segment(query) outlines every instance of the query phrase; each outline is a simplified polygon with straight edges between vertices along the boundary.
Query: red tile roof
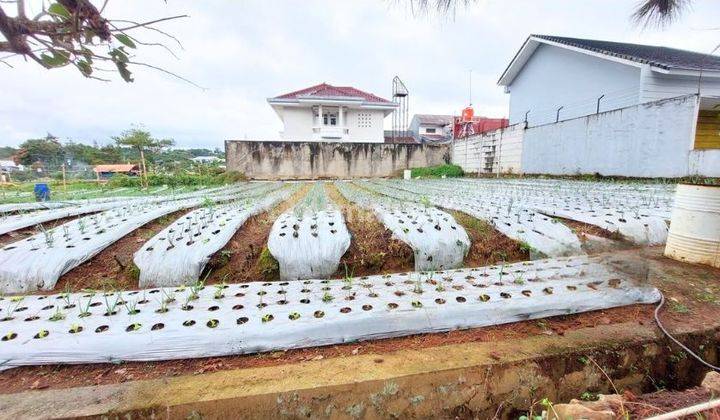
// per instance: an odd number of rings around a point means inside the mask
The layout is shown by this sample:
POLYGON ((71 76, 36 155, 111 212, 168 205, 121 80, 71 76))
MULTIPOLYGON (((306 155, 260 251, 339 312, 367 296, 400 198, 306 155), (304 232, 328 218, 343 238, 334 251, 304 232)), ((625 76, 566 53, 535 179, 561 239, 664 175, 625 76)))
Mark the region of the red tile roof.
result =
POLYGON ((391 103, 390 101, 370 93, 362 91, 353 87, 347 86, 343 87, 331 85, 324 83, 318 85, 281 95, 272 99, 297 99, 300 97, 356 97, 360 97, 369 102, 380 103, 391 103))

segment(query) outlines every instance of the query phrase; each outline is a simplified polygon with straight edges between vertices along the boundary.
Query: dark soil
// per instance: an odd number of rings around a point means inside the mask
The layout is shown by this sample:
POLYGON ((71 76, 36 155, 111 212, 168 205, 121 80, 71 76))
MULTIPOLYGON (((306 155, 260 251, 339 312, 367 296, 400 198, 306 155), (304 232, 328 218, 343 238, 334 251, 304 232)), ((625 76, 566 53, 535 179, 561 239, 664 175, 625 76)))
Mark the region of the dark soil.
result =
POLYGON ((174 212, 157 219, 137 229, 103 250, 94 257, 60 277, 52 293, 59 291, 69 290, 76 291, 84 289, 105 290, 134 289, 138 287, 138 272, 133 262, 133 255, 144 243, 185 213, 193 210, 187 209, 174 212))
POLYGON ((556 217, 554 218, 567 226, 583 241, 587 239, 587 235, 590 235, 618 241, 623 240, 622 236, 618 233, 614 233, 597 226, 565 218, 556 217))
MULTIPOLYGON (((709 390, 701 387, 697 387, 681 391, 671 391, 665 390, 653 393, 635 396, 626 391, 624 397, 628 400, 625 404, 625 409, 629 412, 630 418, 637 419, 650 417, 710 401, 714 397, 709 390)), ((694 420, 699 418, 710 420, 720 420, 720 408, 716 408, 711 410, 702 412, 701 416, 691 415, 677 418, 681 419, 694 420)))
MULTIPOLYGON (((267 240, 273 223, 281 214, 294 206, 310 189, 311 184, 305 183, 287 200, 280 203, 270 210, 249 218, 235 234, 225 247, 212 257, 206 268, 207 276, 206 283, 210 284, 217 283, 237 283, 262 280, 279 280, 279 272, 276 266, 266 263, 262 254, 267 245, 267 240)), ((269 256, 266 250, 265 256, 269 256)))
POLYGON ((345 277, 347 268, 347 275, 361 276, 410 271, 414 271, 414 254, 411 248, 405 243, 394 238, 391 231, 387 229, 375 216, 373 212, 357 206, 345 199, 332 183, 325 183, 326 190, 330 199, 337 205, 342 213, 352 238, 350 246, 348 250, 341 259, 339 268, 333 277, 338 278, 345 277))
POLYGON ((530 260, 529 249, 523 248, 520 243, 507 237, 486 222, 475 218, 465 213, 446 209, 466 231, 471 241, 471 246, 464 262, 465 267, 476 267, 495 264, 503 261, 508 262, 525 261, 530 260))

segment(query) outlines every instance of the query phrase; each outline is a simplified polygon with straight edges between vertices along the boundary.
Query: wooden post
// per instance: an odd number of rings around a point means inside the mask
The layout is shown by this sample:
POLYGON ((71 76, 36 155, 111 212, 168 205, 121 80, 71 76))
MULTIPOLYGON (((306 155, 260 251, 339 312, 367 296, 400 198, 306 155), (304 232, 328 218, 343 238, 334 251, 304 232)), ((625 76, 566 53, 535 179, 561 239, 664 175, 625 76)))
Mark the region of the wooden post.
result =
POLYGON ((63 189, 65 193, 66 195, 67 193, 66 174, 66 165, 64 162, 62 165, 62 171, 63 189))

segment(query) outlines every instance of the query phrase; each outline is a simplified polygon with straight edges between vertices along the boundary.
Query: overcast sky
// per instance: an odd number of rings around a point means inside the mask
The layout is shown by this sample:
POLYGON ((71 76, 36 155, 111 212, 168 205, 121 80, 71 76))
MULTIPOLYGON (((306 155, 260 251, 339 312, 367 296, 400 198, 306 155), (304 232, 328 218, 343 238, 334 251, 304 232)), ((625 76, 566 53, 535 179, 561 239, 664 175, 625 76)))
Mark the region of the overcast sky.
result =
MULTIPOLYGON (((138 59, 173 71, 207 88, 203 90, 149 69, 133 68, 136 81, 127 85, 115 75, 110 83, 85 79, 74 69, 45 70, 16 58, 11 69, 0 65, 0 145, 17 145, 26 139, 41 137, 49 132, 65 140, 104 144, 133 124, 142 124, 157 137, 175 138, 178 147, 222 147, 225 139, 277 139, 282 124, 266 102, 267 98, 320 83, 351 85, 389 99, 392 77, 398 74, 410 90, 410 113, 456 114, 468 103, 468 70, 473 69, 473 102, 477 115, 507 116, 507 96, 495 82, 528 34, 535 33, 660 45, 709 52, 720 40, 720 3, 716 0, 694 0, 694 7, 667 29, 639 29, 629 20, 636 0, 478 0, 474 5, 456 10, 455 17, 414 16, 407 6, 409 0, 212 0, 111 0, 105 16, 115 19, 146 20, 185 13, 191 17, 157 26, 177 36, 184 45, 177 60, 160 49, 145 46, 138 50, 138 59)), ((148 33, 146 39, 157 40, 156 36, 148 33)))

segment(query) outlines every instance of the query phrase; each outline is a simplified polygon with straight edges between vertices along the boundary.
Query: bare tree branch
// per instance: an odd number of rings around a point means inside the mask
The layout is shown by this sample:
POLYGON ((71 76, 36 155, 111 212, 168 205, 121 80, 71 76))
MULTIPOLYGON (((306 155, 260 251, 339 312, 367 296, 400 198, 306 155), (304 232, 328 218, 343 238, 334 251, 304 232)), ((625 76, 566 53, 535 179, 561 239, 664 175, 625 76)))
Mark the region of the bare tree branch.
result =
POLYGON ((153 24, 165 21, 189 17, 189 15, 178 15, 176 16, 168 17, 142 23, 137 23, 134 25, 128 27, 115 29, 116 31, 121 32, 137 28, 149 26, 153 24))
POLYGON ((80 71, 83 76, 98 80, 107 81, 92 74, 96 71, 110 71, 99 64, 104 63, 112 64, 119 75, 127 82, 133 82, 133 76, 128 66, 132 65, 150 68, 164 73, 204 90, 204 88, 184 77, 155 65, 133 60, 132 51, 139 46, 161 47, 178 60, 178 57, 173 50, 162 43, 144 41, 135 32, 141 30, 154 31, 174 41, 183 50, 183 45, 176 37, 155 27, 158 23, 190 17, 186 14, 166 17, 144 22, 108 19, 102 15, 110 0, 103 0, 100 10, 88 0, 52 0, 46 10, 43 1, 43 11, 33 19, 27 19, 24 0, 0 0, 0 36, 6 38, 0 41, 0 52, 6 52, 11 54, 1 58, 3 64, 10 65, 6 60, 17 55, 34 61, 45 68, 50 69, 72 65, 80 71), (6 14, 2 4, 14 4, 17 8, 17 16, 11 17, 6 14), (106 54, 98 53, 101 48, 109 48, 106 54), (125 23, 125 27, 119 27, 118 23, 125 23))

